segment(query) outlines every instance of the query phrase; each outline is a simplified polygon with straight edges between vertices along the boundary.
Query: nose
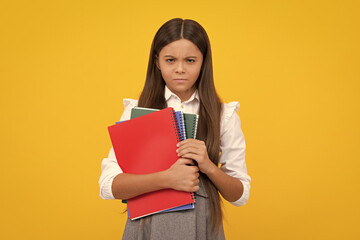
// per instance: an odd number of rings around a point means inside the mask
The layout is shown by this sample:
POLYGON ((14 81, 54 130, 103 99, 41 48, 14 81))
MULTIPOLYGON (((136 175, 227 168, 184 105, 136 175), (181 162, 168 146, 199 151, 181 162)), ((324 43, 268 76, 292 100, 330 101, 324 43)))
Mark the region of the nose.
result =
POLYGON ((178 61, 177 65, 176 66, 176 73, 184 73, 185 72, 184 65, 182 62, 183 61, 178 61))

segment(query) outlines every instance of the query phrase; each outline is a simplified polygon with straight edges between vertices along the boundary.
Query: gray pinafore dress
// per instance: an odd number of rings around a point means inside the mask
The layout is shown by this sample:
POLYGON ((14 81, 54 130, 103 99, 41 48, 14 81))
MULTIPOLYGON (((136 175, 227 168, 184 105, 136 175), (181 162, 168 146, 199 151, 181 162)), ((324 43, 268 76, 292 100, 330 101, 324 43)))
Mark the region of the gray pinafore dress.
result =
POLYGON ((210 227, 210 220, 209 201, 208 196, 202 182, 202 177, 200 176, 199 190, 194 193, 195 199, 195 208, 190 210, 185 210, 181 211, 160 213, 149 216, 142 219, 133 220, 127 219, 122 239, 125 240, 224 240, 225 238, 222 225, 220 231, 215 237, 215 235, 210 227))

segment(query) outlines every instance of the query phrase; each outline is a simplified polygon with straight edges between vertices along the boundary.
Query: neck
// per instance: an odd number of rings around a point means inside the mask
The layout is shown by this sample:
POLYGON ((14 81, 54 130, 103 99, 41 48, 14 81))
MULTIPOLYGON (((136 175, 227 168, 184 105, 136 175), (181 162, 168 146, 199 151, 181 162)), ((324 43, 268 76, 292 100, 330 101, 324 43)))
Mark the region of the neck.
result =
POLYGON ((190 99, 190 98, 195 91, 196 89, 194 86, 193 88, 186 90, 188 91, 175 93, 181 100, 181 102, 184 102, 190 99))

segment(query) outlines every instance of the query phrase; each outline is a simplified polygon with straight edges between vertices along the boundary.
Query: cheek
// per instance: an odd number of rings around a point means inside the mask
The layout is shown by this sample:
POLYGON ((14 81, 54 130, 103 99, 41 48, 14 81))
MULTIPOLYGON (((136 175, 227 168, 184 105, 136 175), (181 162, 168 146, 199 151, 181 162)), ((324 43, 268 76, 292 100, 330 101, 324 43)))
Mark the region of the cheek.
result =
POLYGON ((200 72, 201 68, 198 67, 194 69, 193 70, 191 73, 192 77, 196 79, 195 80, 197 79, 200 74, 200 72))
POLYGON ((163 69, 161 72, 161 74, 164 80, 167 81, 169 79, 171 79, 172 74, 170 73, 172 72, 167 69, 163 69))

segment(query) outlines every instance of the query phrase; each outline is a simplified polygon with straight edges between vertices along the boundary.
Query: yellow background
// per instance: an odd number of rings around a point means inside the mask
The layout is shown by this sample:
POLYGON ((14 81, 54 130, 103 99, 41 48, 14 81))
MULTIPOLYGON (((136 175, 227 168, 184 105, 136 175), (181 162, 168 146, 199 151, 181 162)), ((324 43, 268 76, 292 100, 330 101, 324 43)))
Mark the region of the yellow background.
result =
POLYGON ((174 17, 191 18, 203 25, 210 37, 213 53, 215 81, 218 92, 225 102, 241 101, 240 115, 247 145, 246 160, 249 174, 252 178, 250 200, 246 205, 238 208, 225 203, 225 229, 228 239, 359 239, 360 198, 358 177, 360 156, 359 103, 360 71, 359 4, 355 1, 105 1, 0 1, 0 74, 1 124, 0 129, 1 167, 0 239, 121 239, 126 214, 121 214, 125 207, 119 201, 103 200, 99 197, 98 181, 102 159, 107 156, 111 144, 106 128, 119 119, 123 110, 122 98, 138 98, 144 82, 151 41, 157 30, 164 22, 174 17))

